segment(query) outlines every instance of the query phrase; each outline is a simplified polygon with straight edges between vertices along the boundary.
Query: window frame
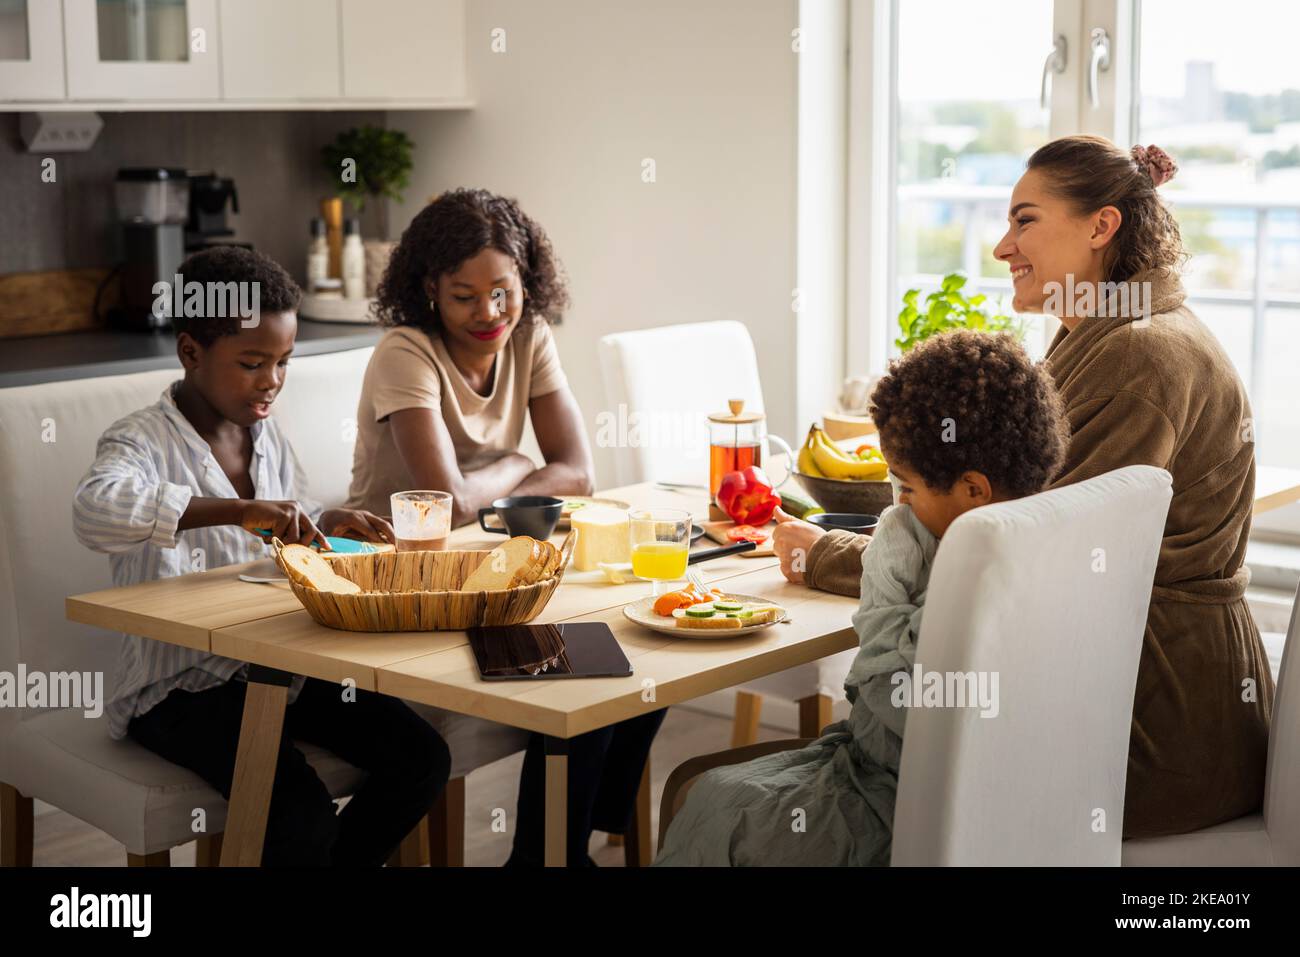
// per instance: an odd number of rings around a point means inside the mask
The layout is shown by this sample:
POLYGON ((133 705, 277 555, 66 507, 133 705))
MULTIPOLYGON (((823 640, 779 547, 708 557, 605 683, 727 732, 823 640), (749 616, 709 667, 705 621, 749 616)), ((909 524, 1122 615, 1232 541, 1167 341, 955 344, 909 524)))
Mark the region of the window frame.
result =
MULTIPOLYGON (((846 256, 846 313, 845 372, 849 375, 878 375, 890 358, 891 332, 902 290, 896 289, 898 184, 897 179, 899 18, 900 0, 863 0, 849 4, 849 89, 846 256)), ((1067 66, 1064 73, 1052 76, 1048 136, 1053 138, 1072 133, 1094 133, 1122 143, 1136 143, 1140 125, 1141 0, 1053 0, 1053 33, 1067 39, 1067 66), (1101 26, 1110 37, 1110 68, 1099 75, 1097 109, 1091 107, 1087 85, 1091 29, 1101 26)), ((1253 525, 1263 539, 1300 544, 1300 504, 1258 517, 1253 525)), ((1043 322, 1044 345, 1054 336, 1058 323, 1043 322)), ((1252 327, 1252 340, 1258 344, 1259 328, 1252 327)), ((1252 299, 1258 323, 1261 305, 1252 299)), ((1044 38, 1044 57, 1048 51, 1048 38, 1044 38)))

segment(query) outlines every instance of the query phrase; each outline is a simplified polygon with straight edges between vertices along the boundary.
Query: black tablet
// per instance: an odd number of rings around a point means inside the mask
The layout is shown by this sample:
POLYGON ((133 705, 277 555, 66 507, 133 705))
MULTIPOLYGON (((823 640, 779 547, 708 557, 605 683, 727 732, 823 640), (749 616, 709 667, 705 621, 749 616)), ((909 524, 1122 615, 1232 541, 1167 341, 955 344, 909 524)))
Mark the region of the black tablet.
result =
POLYGON ((481 677, 485 680, 526 680, 592 677, 618 677, 632 675, 631 666, 608 625, 602 622, 567 622, 555 624, 527 625, 470 628, 467 633, 481 677))

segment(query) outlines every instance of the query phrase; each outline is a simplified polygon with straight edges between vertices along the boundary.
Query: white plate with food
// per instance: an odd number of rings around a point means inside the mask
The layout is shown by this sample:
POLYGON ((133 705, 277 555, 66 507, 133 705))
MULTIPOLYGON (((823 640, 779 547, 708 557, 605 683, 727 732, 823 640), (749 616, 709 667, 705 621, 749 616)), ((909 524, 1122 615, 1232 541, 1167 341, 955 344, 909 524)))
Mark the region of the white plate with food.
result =
POLYGON ((729 638, 752 633, 787 620, 790 616, 784 607, 760 596, 736 593, 723 593, 721 597, 677 607, 665 615, 655 610, 655 605, 663 596, 648 596, 629 603, 622 608, 624 616, 634 622, 657 631, 668 632, 691 638, 729 638))

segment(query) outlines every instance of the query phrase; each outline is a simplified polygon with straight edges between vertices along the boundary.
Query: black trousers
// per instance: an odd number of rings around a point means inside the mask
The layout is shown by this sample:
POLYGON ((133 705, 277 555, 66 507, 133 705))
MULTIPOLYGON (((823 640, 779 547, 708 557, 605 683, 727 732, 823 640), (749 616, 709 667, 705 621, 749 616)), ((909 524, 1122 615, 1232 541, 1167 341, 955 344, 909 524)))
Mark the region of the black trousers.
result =
MULTIPOLYGON (((591 866, 587 851, 592 830, 623 834, 630 822, 634 801, 653 740, 665 717, 665 708, 569 739, 568 762, 568 804, 566 862, 569 867, 591 866)), ((545 764, 544 737, 533 733, 527 747, 520 781, 513 852, 506 866, 540 866, 544 863, 545 809, 545 764)))
MULTIPOLYGON (((344 701, 342 686, 309 678, 295 702, 287 707, 279 748, 262 859, 263 866, 383 865, 402 839, 427 813, 449 779, 450 761, 449 749, 437 731, 396 698, 355 689, 355 701, 344 701), (318 745, 367 773, 365 782, 339 814, 320 778, 293 743, 296 739, 318 745)), ((129 723, 129 736, 161 757, 192 770, 229 800, 247 685, 233 679, 221 686, 199 692, 173 690, 162 702, 129 723)))

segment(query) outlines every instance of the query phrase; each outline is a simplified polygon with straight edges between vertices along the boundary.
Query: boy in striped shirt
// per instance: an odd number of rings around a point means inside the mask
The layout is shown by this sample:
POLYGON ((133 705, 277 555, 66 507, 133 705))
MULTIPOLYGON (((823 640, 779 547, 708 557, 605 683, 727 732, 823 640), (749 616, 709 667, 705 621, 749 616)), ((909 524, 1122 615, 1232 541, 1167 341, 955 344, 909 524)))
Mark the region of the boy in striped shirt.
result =
MULTIPOLYGON (((327 545, 322 528, 330 534, 350 532, 372 541, 394 541, 393 529, 383 518, 360 510, 325 509, 307 497, 305 480, 294 452, 269 411, 284 382, 295 339, 300 289, 280 266, 262 254, 236 247, 218 247, 191 256, 180 267, 184 283, 254 291, 252 295, 222 297, 225 304, 254 303, 254 308, 224 308, 224 315, 179 315, 172 318, 184 377, 167 388, 158 402, 113 424, 99 440, 96 459, 76 489, 73 527, 83 545, 109 554, 116 587, 266 557, 268 548, 252 529, 268 529, 283 541, 327 545)), ((357 689, 345 698, 339 685, 295 676, 291 684, 266 833, 263 864, 380 864, 427 812, 446 783, 450 767, 449 749, 435 730, 399 700, 357 689), (368 773, 365 783, 339 815, 323 783, 293 741, 316 743, 368 773)), ((114 693, 107 710, 111 737, 131 737, 151 751, 192 770, 229 798, 243 709, 246 666, 235 660, 134 636, 124 636, 114 693)))

